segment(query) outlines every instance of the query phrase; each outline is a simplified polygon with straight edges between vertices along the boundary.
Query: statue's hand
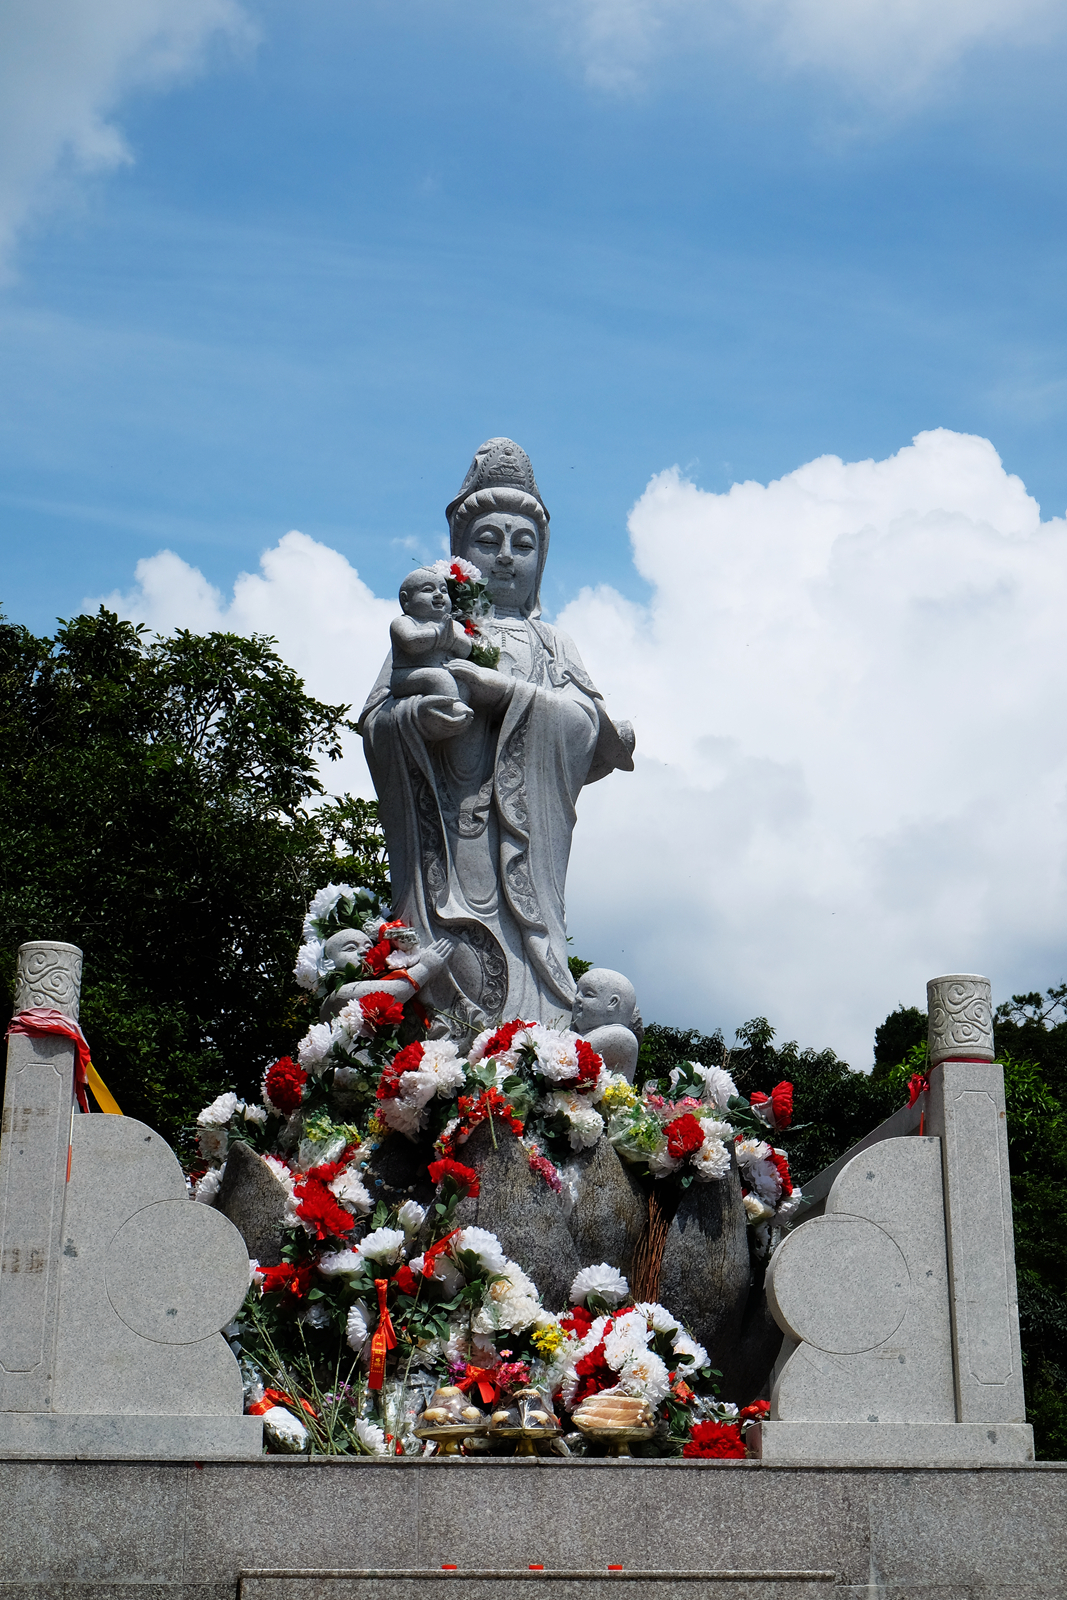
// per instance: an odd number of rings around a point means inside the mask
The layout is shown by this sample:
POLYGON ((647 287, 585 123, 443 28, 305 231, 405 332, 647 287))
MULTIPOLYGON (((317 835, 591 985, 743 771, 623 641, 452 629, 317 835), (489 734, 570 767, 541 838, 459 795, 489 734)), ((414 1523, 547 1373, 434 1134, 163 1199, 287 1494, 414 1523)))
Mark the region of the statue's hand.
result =
POLYGON ((487 710, 502 710, 507 706, 513 694, 516 680, 493 669, 482 667, 468 660, 455 659, 449 663, 449 667, 458 685, 466 691, 472 705, 487 710))
POLYGON ((454 737, 467 729, 474 717, 470 707, 443 695, 420 696, 414 712, 414 719, 421 734, 429 741, 438 741, 454 737))

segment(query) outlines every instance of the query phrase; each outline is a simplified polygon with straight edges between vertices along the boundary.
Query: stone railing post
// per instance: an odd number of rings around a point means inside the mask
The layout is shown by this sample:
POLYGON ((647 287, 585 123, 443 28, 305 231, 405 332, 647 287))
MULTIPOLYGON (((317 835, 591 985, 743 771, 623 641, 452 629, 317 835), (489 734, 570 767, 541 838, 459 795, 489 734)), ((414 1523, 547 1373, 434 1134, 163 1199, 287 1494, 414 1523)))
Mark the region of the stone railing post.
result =
MULTIPOLYGON (((64 1037, 11 1036, 0 1136, 0 1411, 37 1411, 49 1409, 52 1393, 64 1191, 72 1136, 74 1044, 64 1037)), ((59 942, 35 941, 19 947, 15 994, 15 1013, 35 1008, 53 1008, 77 1021, 83 956, 76 946, 59 942)))

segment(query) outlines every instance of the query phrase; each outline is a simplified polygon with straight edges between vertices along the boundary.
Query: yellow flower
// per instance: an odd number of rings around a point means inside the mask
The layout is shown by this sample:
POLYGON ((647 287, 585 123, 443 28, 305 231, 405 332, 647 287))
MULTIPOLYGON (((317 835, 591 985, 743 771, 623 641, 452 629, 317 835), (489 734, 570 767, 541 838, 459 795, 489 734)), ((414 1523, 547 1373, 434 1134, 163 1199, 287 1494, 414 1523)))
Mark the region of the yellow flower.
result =
POLYGON ((620 1077, 619 1081, 613 1081, 605 1090, 600 1103, 610 1112, 620 1110, 629 1109, 638 1104, 639 1096, 632 1086, 620 1077))
POLYGON ((564 1341, 564 1333, 557 1323, 553 1322, 535 1330, 532 1336, 532 1342, 540 1355, 549 1361, 560 1348, 564 1341))

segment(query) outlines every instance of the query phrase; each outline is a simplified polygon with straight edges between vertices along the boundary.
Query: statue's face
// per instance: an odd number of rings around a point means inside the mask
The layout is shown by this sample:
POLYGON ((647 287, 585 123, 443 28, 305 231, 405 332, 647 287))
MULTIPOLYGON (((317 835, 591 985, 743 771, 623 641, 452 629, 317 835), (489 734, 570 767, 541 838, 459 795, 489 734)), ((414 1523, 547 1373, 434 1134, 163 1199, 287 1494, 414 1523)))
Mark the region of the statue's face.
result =
POLYGON ((597 1028, 615 1023, 626 1023, 629 1019, 624 1015, 621 998, 611 982, 612 975, 603 970, 594 969, 579 978, 572 1014, 572 1027, 577 1033, 590 1032, 597 1028))
POLYGON ((419 573, 418 579, 402 591, 402 603, 407 615, 421 621, 437 620, 452 609, 446 579, 432 573, 419 573))
POLYGON ((537 580, 539 549, 539 534, 536 524, 528 518, 513 513, 493 511, 476 518, 467 528, 458 554, 476 564, 483 573, 491 601, 498 607, 527 611, 533 601, 537 580))
POLYGON ((335 970, 342 971, 349 964, 358 967, 364 956, 371 947, 371 938, 360 930, 350 928, 341 930, 330 937, 325 943, 324 952, 326 959, 333 962, 335 970))

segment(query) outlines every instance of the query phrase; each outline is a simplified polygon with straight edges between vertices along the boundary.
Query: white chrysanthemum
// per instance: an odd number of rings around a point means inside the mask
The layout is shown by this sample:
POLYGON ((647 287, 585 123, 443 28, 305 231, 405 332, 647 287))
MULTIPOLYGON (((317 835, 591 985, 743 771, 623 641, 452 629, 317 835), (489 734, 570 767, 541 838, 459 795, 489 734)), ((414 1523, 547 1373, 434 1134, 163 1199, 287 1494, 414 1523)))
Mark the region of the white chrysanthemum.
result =
POLYGON ((724 1068, 716 1066, 706 1067, 696 1063, 689 1063, 703 1078, 704 1082, 703 1098, 723 1109, 727 1108, 731 1099, 738 1096, 737 1087, 731 1075, 724 1068))
POLYGON ((615 1306, 621 1304, 629 1297, 630 1290, 627 1280, 615 1267, 605 1263, 582 1268, 572 1282, 569 1293, 570 1303, 584 1305, 590 1292, 597 1293, 608 1305, 615 1306))
POLYGON ((503 1276, 490 1286, 485 1303, 473 1320, 476 1331, 488 1332, 501 1329, 519 1332, 533 1325, 543 1314, 535 1286, 525 1273, 514 1262, 507 1262, 503 1276))
POLYGON ((328 1188, 341 1203, 349 1209, 360 1214, 367 1214, 372 1208, 372 1200, 356 1168, 350 1166, 328 1184, 328 1188))
POLYGON ((331 1319, 331 1312, 329 1306, 321 1302, 316 1302, 306 1307, 301 1313, 298 1320, 313 1329, 321 1330, 329 1326, 331 1319))
POLYGON ((481 570, 474 564, 461 557, 451 557, 447 559, 440 559, 432 564, 429 569, 438 576, 447 578, 455 575, 452 571, 453 567, 458 568, 464 578, 477 583, 482 580, 481 570))
POLYGON ((685 1370, 690 1373, 695 1372, 708 1364, 709 1358, 707 1350, 683 1330, 678 1332, 672 1342, 672 1348, 676 1356, 680 1358, 688 1356, 692 1360, 685 1370))
POLYGON ((760 1197, 773 1207, 777 1205, 782 1193, 782 1183, 776 1165, 768 1158, 749 1161, 745 1170, 746 1177, 760 1197))
POLYGON ((634 1309, 644 1317, 648 1325, 656 1332, 662 1334, 674 1334, 681 1328, 678 1319, 659 1303, 641 1302, 636 1305, 634 1309))
POLYGON ((669 1371, 662 1359, 649 1348, 637 1352, 627 1361, 620 1374, 624 1387, 641 1392, 654 1408, 662 1401, 670 1389, 669 1371))
POLYGON ((198 1126, 225 1126, 244 1103, 232 1091, 219 1096, 199 1113, 197 1120, 198 1126))
POLYGON ((599 1113, 574 1091, 555 1091, 545 1097, 545 1110, 547 1117, 561 1111, 567 1120, 569 1142, 572 1149, 577 1150, 594 1146, 604 1130, 604 1121, 599 1113))
POLYGON ((293 1175, 286 1163, 273 1155, 265 1154, 261 1158, 275 1177, 291 1191, 293 1184, 293 1175))
POLYGON ((451 1254, 457 1258, 461 1252, 469 1252, 475 1255, 483 1269, 491 1273, 503 1273, 508 1265, 508 1260, 503 1251, 497 1236, 487 1230, 472 1226, 462 1229, 451 1242, 451 1254))
POLYGON ((243 1120, 262 1127, 266 1124, 268 1114, 266 1108, 260 1105, 246 1103, 241 1106, 241 1113, 243 1120))
POLYGON ((369 1335, 369 1329, 365 1314, 367 1310, 366 1306, 361 1302, 355 1302, 349 1309, 346 1326, 346 1342, 357 1354, 361 1351, 369 1335))
POLYGON ((319 929, 315 926, 327 918, 342 898, 351 898, 355 892, 350 886, 343 884, 339 885, 329 884, 316 892, 311 901, 303 925, 303 936, 306 941, 310 941, 317 936, 319 929))
POLYGON ((698 1111, 697 1115, 706 1139, 716 1139, 725 1143, 731 1142, 735 1136, 735 1128, 728 1122, 704 1115, 698 1111))
POLYGON ((408 1237, 417 1233, 425 1219, 426 1213, 425 1209, 414 1200, 408 1199, 400 1207, 398 1213, 398 1221, 408 1237))
POLYGON ((800 1206, 803 1196, 799 1190, 794 1189, 792 1193, 782 1200, 775 1215, 775 1221, 778 1226, 786 1226, 791 1222, 800 1206))
POLYGON ((211 1167, 204 1172, 195 1185, 194 1194, 195 1200, 206 1204, 213 1204, 220 1188, 223 1171, 222 1167, 211 1167))
POLYGON ((648 1167, 650 1174, 654 1177, 665 1177, 678 1171, 683 1164, 683 1158, 674 1157, 670 1153, 666 1138, 661 1145, 648 1156, 648 1167))
POLYGON ((405 1244, 405 1235, 402 1229, 380 1227, 369 1234, 358 1244, 356 1252, 362 1259, 378 1262, 394 1262, 398 1260, 405 1244))
POLYGON ((646 1322, 639 1314, 633 1313, 617 1320, 603 1342, 606 1362, 617 1372, 622 1372, 632 1360, 648 1348, 650 1334, 646 1322))
POLYGON ((306 991, 315 992, 330 963, 325 963, 323 942, 315 937, 301 946, 298 952, 294 969, 294 976, 298 985, 306 991))
POLYGON ((317 1270, 327 1277, 334 1277, 362 1271, 363 1260, 354 1249, 347 1248, 341 1251, 324 1253, 316 1263, 317 1270))
POLYGON ((765 1160, 770 1156, 771 1148, 765 1141, 747 1137, 736 1141, 735 1148, 736 1159, 739 1167, 745 1168, 755 1161, 765 1160))
POLYGON ((319 1023, 313 1024, 298 1046, 298 1059, 301 1067, 315 1075, 319 1075, 333 1043, 333 1033, 329 1024, 319 1023))
POLYGON ((355 1432, 361 1443, 371 1454, 378 1455, 387 1454, 387 1447, 384 1429, 362 1418, 358 1418, 355 1423, 355 1432))
POLYGON ((720 1181, 726 1177, 730 1170, 730 1151, 720 1139, 706 1137, 702 1147, 692 1156, 692 1165, 696 1178, 701 1182, 720 1181))
POLYGON ((743 1197, 743 1204, 748 1221, 754 1225, 768 1221, 774 1214, 774 1208, 768 1205, 754 1192, 750 1192, 743 1197))
POLYGON ((221 1162, 226 1158, 228 1147, 228 1133, 225 1127, 208 1125, 198 1128, 198 1144, 202 1157, 211 1162, 221 1162))
POLYGON ((342 1045, 350 1051, 356 1040, 372 1038, 375 1030, 368 1023, 358 998, 347 1002, 336 1017, 334 1027, 342 1045))
POLYGON ((420 1105, 415 1099, 389 1099, 378 1102, 377 1107, 378 1113, 391 1129, 414 1139, 420 1130, 425 1119, 425 1113, 420 1105))
POLYGON ((548 1083, 560 1083, 572 1081, 577 1077, 579 1069, 576 1047, 579 1037, 569 1030, 561 1031, 549 1029, 540 1024, 535 1024, 516 1037, 515 1043, 531 1046, 535 1052, 536 1069, 548 1083))

